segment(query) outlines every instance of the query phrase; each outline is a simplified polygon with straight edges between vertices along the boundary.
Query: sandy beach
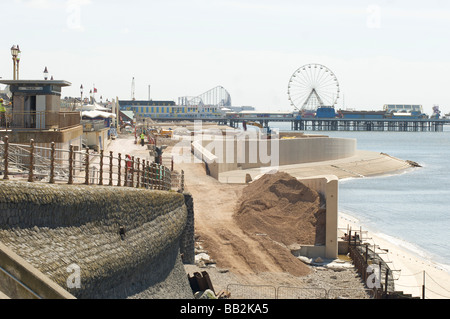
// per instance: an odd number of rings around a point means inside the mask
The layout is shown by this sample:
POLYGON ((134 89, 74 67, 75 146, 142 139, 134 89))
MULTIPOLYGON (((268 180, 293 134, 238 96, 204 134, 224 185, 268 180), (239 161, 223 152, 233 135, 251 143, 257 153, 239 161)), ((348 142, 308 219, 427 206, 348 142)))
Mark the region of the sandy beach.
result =
POLYGON ((363 235, 363 239, 372 246, 376 245, 379 249, 376 250, 394 272, 395 288, 399 291, 410 294, 416 297, 423 297, 423 285, 425 285, 425 299, 450 299, 450 273, 443 266, 424 256, 420 256, 420 252, 411 250, 415 249, 412 245, 399 239, 393 238, 382 233, 372 231, 363 225, 354 217, 339 211, 339 217, 338 222, 341 233, 347 229, 358 230, 362 229, 363 235), (387 251, 383 253, 382 249, 387 251))
MULTIPOLYGON (((289 285, 309 286, 302 276, 289 275, 275 253, 266 247, 262 247, 257 241, 244 233, 234 222, 232 216, 235 204, 245 185, 237 182, 224 183, 206 175, 204 165, 194 161, 184 160, 175 164, 175 170, 184 170, 187 190, 193 195, 195 211, 195 228, 198 239, 204 243, 204 248, 214 261, 214 268, 208 268, 213 278, 220 288, 226 287, 226 283, 289 285)), ((450 298, 450 274, 435 263, 400 245, 401 241, 390 238, 382 234, 370 231, 355 218, 339 212, 339 229, 344 230, 349 228, 366 231, 367 242, 387 251, 382 256, 394 271, 395 289, 422 298, 422 287, 425 281, 425 299, 450 298)), ((297 177, 305 177, 332 174, 340 179, 376 176, 383 174, 394 174, 407 172, 412 167, 403 160, 394 158, 386 154, 364 151, 358 151, 354 157, 335 161, 285 166, 278 169, 297 177)), ((129 136, 125 141, 121 138, 113 142, 108 149, 146 158, 148 150, 134 144, 134 137, 129 136)), ((247 173, 255 176, 261 174, 261 169, 226 172, 228 181, 237 181, 247 173)), ((206 270, 193 265, 185 265, 188 273, 206 270)), ((171 158, 170 146, 163 155, 171 158)), ((362 283, 356 283, 357 288, 363 288, 362 283)), ((337 282, 333 287, 340 286, 337 282)))

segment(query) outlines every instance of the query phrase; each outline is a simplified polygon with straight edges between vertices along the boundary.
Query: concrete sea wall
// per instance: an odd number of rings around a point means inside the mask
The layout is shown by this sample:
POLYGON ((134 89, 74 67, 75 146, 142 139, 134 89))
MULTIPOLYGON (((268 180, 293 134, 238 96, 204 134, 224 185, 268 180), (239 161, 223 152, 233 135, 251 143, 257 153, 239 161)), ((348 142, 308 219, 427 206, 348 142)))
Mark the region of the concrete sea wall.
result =
MULTIPOLYGON (((174 192, 156 191, 119 187, 75 185, 57 185, 1 180, 0 185, 0 240, 3 244, 77 298, 192 298, 192 292, 183 265, 182 256, 188 259, 193 252, 193 226, 193 221, 188 222, 188 210, 185 204, 185 195, 174 192)), ((190 218, 194 219, 192 210, 190 218)))
POLYGON ((299 138, 287 139, 257 139, 245 137, 223 139, 222 137, 217 137, 213 139, 204 139, 194 140, 191 146, 192 153, 207 164, 210 175, 218 179, 220 173, 235 170, 274 166, 308 163, 340 159, 350 157, 356 155, 356 139, 336 138, 322 137, 299 138))

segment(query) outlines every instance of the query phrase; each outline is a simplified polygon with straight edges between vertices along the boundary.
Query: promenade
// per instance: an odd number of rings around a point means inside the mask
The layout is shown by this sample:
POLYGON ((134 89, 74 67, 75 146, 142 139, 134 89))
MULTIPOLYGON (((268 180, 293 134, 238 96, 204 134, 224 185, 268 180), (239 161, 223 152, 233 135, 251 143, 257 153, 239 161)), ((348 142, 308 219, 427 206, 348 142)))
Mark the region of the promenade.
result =
POLYGON ((342 159, 309 163, 280 166, 276 168, 258 168, 243 170, 234 170, 221 173, 218 180, 223 183, 243 183, 248 173, 253 179, 265 172, 275 169, 285 172, 297 178, 304 178, 321 175, 335 175, 340 179, 366 177, 385 174, 397 173, 404 170, 411 169, 411 165, 404 160, 389 156, 390 155, 370 151, 358 150, 354 156, 342 159))

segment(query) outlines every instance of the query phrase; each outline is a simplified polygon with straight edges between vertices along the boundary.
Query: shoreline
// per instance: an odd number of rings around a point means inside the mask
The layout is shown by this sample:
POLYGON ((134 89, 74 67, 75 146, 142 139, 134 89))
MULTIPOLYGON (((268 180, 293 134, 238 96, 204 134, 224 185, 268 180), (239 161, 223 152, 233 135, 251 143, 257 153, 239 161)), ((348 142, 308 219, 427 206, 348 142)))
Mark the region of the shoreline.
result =
MULTIPOLYGON (((450 299, 450 289, 442 287, 450 287, 450 264, 434 261, 437 256, 424 248, 417 246, 417 245, 402 238, 387 234, 373 226, 372 227, 360 221, 356 212, 345 212, 338 210, 338 233, 349 226, 352 226, 352 230, 361 230, 367 232, 365 236, 370 238, 369 242, 378 246, 382 249, 387 249, 389 253, 380 255, 395 271, 394 277, 396 290, 403 291, 417 297, 422 297, 422 286, 425 281, 426 290, 425 298, 440 299, 450 299), (428 284, 432 287, 427 288, 428 284)), ((417 168, 412 167, 391 172, 382 173, 364 177, 365 178, 382 178, 395 176, 405 174, 413 173, 417 168)), ((339 182, 348 182, 359 179, 358 177, 348 177, 339 180, 339 182)))
POLYGON ((432 260, 433 256, 425 250, 415 245, 400 238, 389 235, 369 227, 361 222, 356 215, 346 212, 338 211, 338 224, 339 232, 342 233, 350 226, 353 231, 362 229, 364 234, 363 239, 368 243, 377 247, 377 253, 384 249, 388 252, 380 254, 380 257, 387 262, 389 266, 394 272, 395 288, 399 291, 410 294, 416 297, 422 297, 422 287, 425 282, 425 299, 450 299, 450 289, 445 287, 450 287, 450 265, 443 264, 432 260), (405 246, 414 247, 414 250, 405 246))

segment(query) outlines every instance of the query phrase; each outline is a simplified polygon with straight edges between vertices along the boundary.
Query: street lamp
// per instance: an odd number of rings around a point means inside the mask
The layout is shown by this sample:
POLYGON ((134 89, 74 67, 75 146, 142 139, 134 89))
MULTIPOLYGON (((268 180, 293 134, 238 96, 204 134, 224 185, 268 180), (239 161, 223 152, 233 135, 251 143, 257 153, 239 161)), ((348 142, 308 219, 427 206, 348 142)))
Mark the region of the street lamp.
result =
POLYGON ((81 106, 83 106, 83 85, 80 86, 81 100, 81 106))
POLYGON ((46 80, 48 79, 48 70, 46 66, 43 72, 44 76, 45 81, 46 80))
POLYGON ((16 68, 17 58, 19 54, 20 51, 19 48, 14 45, 11 47, 11 51, 13 62, 13 79, 16 80, 16 68))
POLYGON ((21 51, 19 47, 19 45, 17 45, 18 53, 16 61, 17 59, 17 65, 16 70, 17 74, 16 79, 19 80, 19 64, 21 56, 21 51))

